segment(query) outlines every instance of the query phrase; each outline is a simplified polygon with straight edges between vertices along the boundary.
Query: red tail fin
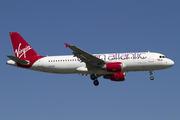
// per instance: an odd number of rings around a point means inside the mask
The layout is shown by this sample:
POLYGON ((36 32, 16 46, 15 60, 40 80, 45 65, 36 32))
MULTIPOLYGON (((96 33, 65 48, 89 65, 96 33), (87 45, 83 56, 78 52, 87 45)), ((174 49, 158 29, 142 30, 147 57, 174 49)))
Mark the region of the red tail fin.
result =
POLYGON ((20 59, 26 60, 32 57, 36 57, 39 56, 31 47, 22 37, 19 33, 15 32, 11 32, 9 33, 11 38, 11 39, 14 50, 15 56, 18 58, 22 58, 20 59))

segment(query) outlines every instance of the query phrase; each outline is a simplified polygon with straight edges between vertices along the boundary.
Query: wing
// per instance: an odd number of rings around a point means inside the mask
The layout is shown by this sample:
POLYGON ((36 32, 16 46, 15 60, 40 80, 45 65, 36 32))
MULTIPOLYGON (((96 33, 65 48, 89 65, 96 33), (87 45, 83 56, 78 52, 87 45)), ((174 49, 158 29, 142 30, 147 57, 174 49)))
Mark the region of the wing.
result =
POLYGON ((105 63, 105 61, 96 57, 89 53, 83 50, 82 50, 79 48, 73 45, 70 45, 65 43, 67 49, 68 46, 73 52, 74 56, 78 57, 81 61, 82 62, 86 63, 86 67, 89 69, 92 69, 94 67, 98 68, 104 65, 105 63))

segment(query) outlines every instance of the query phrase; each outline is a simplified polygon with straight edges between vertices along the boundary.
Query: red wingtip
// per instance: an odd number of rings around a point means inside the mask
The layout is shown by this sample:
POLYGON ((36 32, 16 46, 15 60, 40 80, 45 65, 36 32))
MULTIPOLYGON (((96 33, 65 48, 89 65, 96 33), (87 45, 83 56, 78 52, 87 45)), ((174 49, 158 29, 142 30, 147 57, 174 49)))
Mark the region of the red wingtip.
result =
POLYGON ((65 43, 64 43, 66 46, 66 48, 70 46, 69 44, 65 43))

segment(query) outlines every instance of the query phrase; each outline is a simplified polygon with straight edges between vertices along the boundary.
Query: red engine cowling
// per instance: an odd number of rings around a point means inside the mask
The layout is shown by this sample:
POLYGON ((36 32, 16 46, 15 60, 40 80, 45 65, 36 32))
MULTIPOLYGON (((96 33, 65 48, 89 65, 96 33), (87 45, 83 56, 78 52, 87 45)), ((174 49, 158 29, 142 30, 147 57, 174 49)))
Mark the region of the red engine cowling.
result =
POLYGON ((121 72, 119 73, 109 74, 104 76, 104 79, 110 79, 112 81, 124 81, 125 79, 125 75, 126 77, 125 72, 121 72))
POLYGON ((113 63, 106 63, 102 68, 107 70, 109 72, 121 72, 122 70, 122 63, 120 62, 115 62, 113 63))

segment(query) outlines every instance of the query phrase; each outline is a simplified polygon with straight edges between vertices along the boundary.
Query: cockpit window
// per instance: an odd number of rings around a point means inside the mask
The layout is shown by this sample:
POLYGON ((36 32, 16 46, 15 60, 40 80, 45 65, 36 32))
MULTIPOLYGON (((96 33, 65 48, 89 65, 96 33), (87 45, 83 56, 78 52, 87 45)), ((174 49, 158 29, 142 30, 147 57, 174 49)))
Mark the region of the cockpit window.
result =
POLYGON ((158 56, 161 58, 166 58, 166 56, 158 56))

